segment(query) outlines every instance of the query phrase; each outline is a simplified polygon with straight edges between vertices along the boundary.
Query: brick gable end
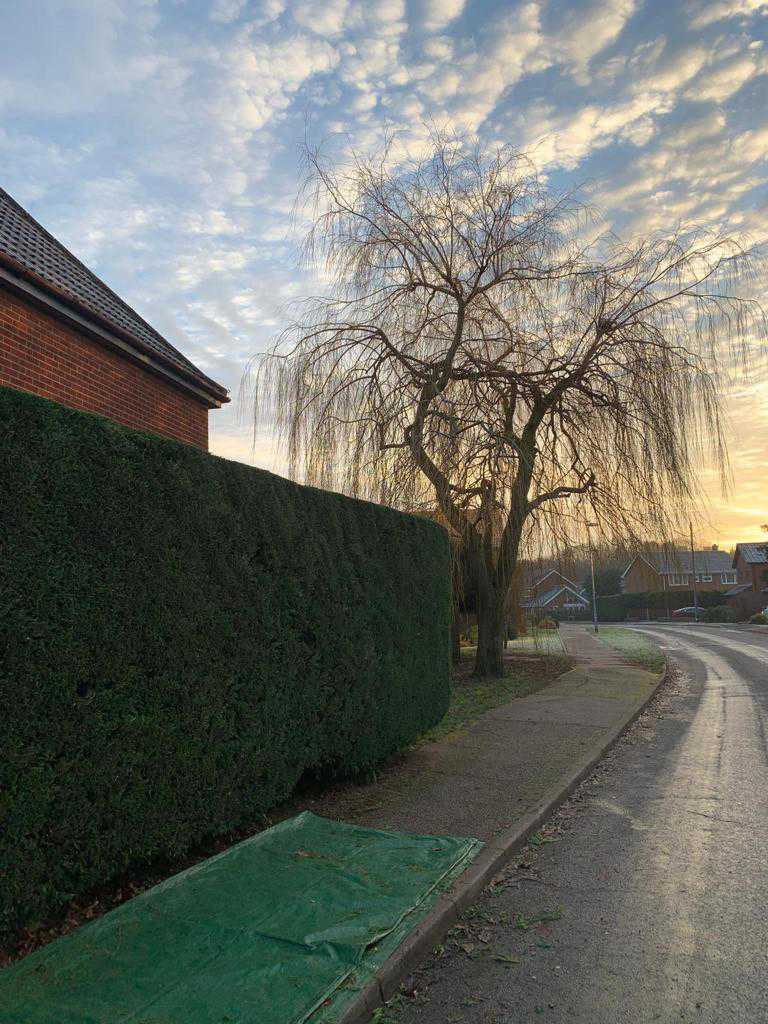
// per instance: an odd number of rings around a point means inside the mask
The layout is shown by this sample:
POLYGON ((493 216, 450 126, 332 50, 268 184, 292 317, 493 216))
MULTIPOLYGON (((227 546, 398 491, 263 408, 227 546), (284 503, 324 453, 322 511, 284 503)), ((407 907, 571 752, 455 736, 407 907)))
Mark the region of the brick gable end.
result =
POLYGON ((95 413, 127 426, 169 437, 208 450, 208 407, 188 393, 85 335, 66 326, 53 317, 4 290, 0 290, 0 383, 49 398, 70 407, 95 413))

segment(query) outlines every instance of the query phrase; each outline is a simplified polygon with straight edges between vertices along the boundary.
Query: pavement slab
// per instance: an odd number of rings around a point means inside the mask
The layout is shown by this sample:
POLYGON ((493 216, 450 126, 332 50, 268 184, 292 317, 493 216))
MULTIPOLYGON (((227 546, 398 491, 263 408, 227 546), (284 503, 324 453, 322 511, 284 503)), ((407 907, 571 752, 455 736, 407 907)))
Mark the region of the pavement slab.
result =
MULTIPOLYGON (((369 1019, 374 1009, 397 992, 402 981, 422 960, 514 854, 568 796, 643 709, 660 686, 665 676, 627 663, 619 652, 602 644, 582 626, 564 627, 560 629, 564 648, 577 661, 577 666, 534 694, 489 711, 466 730, 411 752, 379 791, 379 799, 360 806, 352 820, 374 827, 479 838, 487 842, 484 850, 382 968, 374 982, 351 994, 337 1024, 358 1024, 369 1019)), ((464 1020, 461 1016, 444 1017, 444 1005, 435 1020, 464 1020)))
POLYGON ((416 970, 410 985, 413 995, 385 1008, 380 1024, 514 1024, 539 1020, 557 1024, 764 1024, 768 1019, 768 875, 765 852, 768 847, 768 638, 728 634, 723 630, 652 624, 641 631, 667 649, 675 666, 670 683, 572 798, 542 825, 542 832, 553 842, 526 847, 458 921, 439 952, 416 970))
POLYGON ((367 826, 446 835, 469 835, 487 841, 506 831, 548 795, 552 787, 618 726, 627 721, 658 684, 658 674, 626 664, 619 654, 594 639, 583 627, 562 627, 563 646, 581 663, 532 696, 519 698, 486 713, 467 730, 409 753, 398 772, 402 787, 395 781, 383 802, 360 810, 353 820, 367 826))

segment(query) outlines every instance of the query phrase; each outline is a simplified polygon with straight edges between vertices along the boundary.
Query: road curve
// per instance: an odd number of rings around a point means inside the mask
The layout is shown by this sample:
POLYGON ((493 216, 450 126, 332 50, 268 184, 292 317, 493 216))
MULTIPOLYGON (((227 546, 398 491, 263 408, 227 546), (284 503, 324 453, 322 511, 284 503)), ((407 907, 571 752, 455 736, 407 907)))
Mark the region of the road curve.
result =
POLYGON ((386 1012, 385 1021, 426 1024, 493 1024, 540 1021, 600 1024, 695 1021, 710 1024, 768 1024, 768 636, 717 627, 648 624, 639 628, 662 646, 679 669, 655 708, 647 713, 578 796, 552 823, 553 843, 539 846, 511 869, 504 884, 485 894, 446 948, 420 971, 411 987, 415 995, 386 1012), (534 922, 537 916, 558 916, 558 920, 534 922))

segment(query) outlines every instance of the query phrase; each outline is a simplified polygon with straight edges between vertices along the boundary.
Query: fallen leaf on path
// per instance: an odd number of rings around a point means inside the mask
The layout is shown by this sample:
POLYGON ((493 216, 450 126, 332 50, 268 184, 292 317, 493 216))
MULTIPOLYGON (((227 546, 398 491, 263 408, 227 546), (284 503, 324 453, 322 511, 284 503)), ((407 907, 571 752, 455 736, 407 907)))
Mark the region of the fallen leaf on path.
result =
POLYGON ((501 954, 495 954, 493 958, 494 960, 511 965, 518 965, 523 962, 521 957, 513 955, 501 954))

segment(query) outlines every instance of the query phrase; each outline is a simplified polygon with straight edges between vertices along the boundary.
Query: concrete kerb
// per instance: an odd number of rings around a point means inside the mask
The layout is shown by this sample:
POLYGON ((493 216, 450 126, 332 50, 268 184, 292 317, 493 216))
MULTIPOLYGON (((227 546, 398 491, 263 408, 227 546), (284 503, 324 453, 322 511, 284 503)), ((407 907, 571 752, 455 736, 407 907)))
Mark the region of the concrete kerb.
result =
POLYGON ((725 623, 703 623, 693 624, 691 625, 714 626, 718 626, 724 628, 734 628, 739 632, 751 632, 760 634, 765 636, 768 635, 768 625, 765 626, 757 624, 725 623))
POLYGON ((761 634, 765 636, 768 635, 768 625, 737 623, 717 623, 693 622, 693 621, 682 623, 678 621, 666 619, 656 620, 653 619, 649 620, 628 620, 623 623, 617 624, 626 627, 645 626, 652 627, 658 625, 665 625, 684 624, 695 627, 720 627, 726 629, 734 629, 741 632, 753 632, 761 634))
POLYGON ((454 883, 377 972, 376 976, 358 995, 338 1020, 338 1024, 361 1024, 369 1020, 374 1011, 397 993, 401 983, 420 961, 426 958, 457 920, 461 912, 473 904, 482 891, 526 843, 529 838, 573 792, 649 705, 668 678, 670 667, 667 663, 652 691, 631 713, 622 724, 588 750, 584 761, 556 784, 547 796, 510 829, 485 846, 480 854, 454 883))

